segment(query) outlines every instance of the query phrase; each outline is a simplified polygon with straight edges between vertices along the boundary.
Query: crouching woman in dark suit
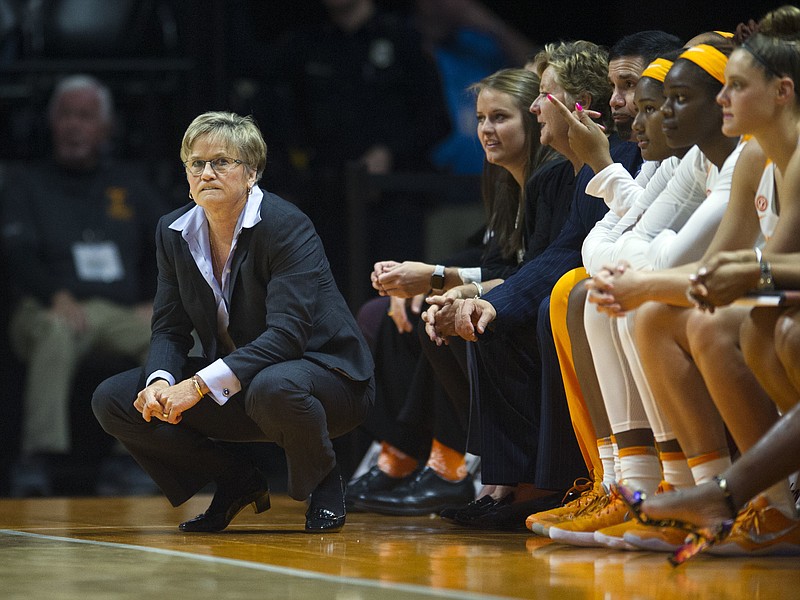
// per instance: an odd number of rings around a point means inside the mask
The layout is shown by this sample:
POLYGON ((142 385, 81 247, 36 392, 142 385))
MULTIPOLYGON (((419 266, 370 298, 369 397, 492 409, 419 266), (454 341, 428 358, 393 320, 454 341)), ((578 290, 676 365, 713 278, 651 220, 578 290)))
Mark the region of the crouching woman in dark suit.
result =
POLYGON ((185 532, 221 531, 250 502, 259 513, 270 507, 267 480, 254 466, 229 453, 218 441, 273 441, 285 449, 287 459, 289 495, 298 500, 310 499, 304 528, 309 532, 338 531, 345 523, 343 485, 331 441, 362 423, 374 399, 373 365, 370 353, 334 281, 321 243, 309 219, 290 203, 256 186, 266 164, 266 145, 252 118, 214 111, 195 118, 182 140, 181 153, 193 202, 161 218, 156 236, 158 275, 149 358, 145 368, 124 372, 101 383, 93 398, 93 411, 105 430, 120 440, 176 507, 214 480, 217 490, 206 512, 178 526, 185 532), (190 356, 195 330, 201 343, 201 357, 190 356))

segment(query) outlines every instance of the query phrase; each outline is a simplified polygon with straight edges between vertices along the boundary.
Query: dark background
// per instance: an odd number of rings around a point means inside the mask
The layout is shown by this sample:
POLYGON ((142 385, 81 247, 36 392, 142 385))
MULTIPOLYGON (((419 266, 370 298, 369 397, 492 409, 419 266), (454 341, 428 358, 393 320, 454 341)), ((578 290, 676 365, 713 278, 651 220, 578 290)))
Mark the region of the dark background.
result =
MULTIPOLYGON (((178 147, 184 127, 198 113, 212 109, 246 109, 248 104, 241 105, 242 80, 254 75, 269 43, 284 31, 300 23, 324 19, 320 0, 0 0, 0 141, 0 161, 10 161, 46 155, 49 146, 43 110, 54 82, 65 73, 90 72, 108 83, 114 92, 118 111, 116 152, 121 156, 172 161, 168 172, 176 176, 178 147)), ((762 2, 739 3, 661 2, 545 2, 497 0, 484 3, 535 43, 580 38, 608 45, 623 35, 642 29, 660 28, 686 39, 702 31, 713 29, 734 30, 738 22, 759 17, 779 4, 762 2)), ((412 0, 378 0, 380 5, 402 12, 410 12, 412 0)), ((260 124, 269 139, 269 122, 260 124)))

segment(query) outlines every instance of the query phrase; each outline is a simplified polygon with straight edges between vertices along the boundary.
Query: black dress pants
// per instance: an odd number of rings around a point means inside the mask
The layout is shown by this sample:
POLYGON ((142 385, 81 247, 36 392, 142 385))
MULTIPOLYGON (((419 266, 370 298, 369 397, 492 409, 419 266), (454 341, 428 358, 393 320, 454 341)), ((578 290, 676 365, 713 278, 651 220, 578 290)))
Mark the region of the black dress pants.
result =
POLYGON ((331 440, 350 431, 363 422, 374 398, 374 381, 355 381, 306 359, 299 359, 276 364, 262 370, 247 387, 220 405, 207 395, 183 414, 181 422, 174 426, 153 418, 148 424, 133 406, 137 393, 144 388, 145 374, 141 368, 124 372, 106 380, 96 390, 92 400, 93 411, 104 430, 119 440, 161 489, 172 504, 178 506, 226 471, 240 467, 241 458, 234 456, 217 441, 249 442, 258 441, 275 442, 285 450, 288 470, 288 493, 293 499, 304 500, 335 465, 336 459, 331 440))

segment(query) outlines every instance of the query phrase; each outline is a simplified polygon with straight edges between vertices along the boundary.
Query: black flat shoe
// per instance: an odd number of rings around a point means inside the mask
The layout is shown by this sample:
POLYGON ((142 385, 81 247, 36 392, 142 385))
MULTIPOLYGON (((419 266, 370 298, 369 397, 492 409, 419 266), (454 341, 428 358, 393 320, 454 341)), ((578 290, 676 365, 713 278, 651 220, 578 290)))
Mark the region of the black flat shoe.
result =
POLYGON ((510 495, 498 500, 486 495, 463 506, 443 509, 439 514, 441 518, 447 521, 460 524, 471 521, 497 509, 497 507, 510 502, 510 495))
POLYGON ((305 531, 309 533, 332 533, 340 531, 345 524, 346 518, 345 495, 345 486, 338 465, 323 480, 311 494, 309 500, 309 506, 306 514, 305 531))
POLYGON ((323 507, 310 508, 306 513, 305 531, 309 533, 333 533, 341 531, 345 524, 346 520, 346 514, 337 514, 331 510, 323 507))
POLYGON ((485 510, 479 513, 475 511, 466 518, 454 521, 460 525, 473 528, 502 531, 526 531, 525 520, 531 514, 554 508, 561 505, 564 493, 559 492, 526 501, 513 502, 513 494, 495 502, 485 510))
POLYGON ((182 532, 218 532, 224 530, 235 517, 249 504, 253 504, 254 510, 258 514, 270 509, 270 502, 268 484, 266 478, 254 468, 250 473, 240 479, 219 481, 217 490, 208 509, 203 513, 177 526, 182 532))

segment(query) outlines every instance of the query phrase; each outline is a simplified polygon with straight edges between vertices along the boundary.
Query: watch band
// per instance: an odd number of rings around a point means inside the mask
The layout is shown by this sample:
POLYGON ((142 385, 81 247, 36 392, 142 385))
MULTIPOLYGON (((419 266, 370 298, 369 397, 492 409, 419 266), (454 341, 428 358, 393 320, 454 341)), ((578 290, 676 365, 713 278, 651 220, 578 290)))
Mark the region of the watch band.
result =
POLYGON ((433 273, 431 277, 430 285, 432 290, 436 291, 440 291, 444 289, 445 285, 445 267, 442 265, 436 265, 433 273))

